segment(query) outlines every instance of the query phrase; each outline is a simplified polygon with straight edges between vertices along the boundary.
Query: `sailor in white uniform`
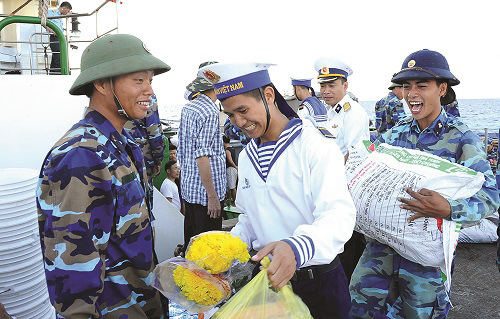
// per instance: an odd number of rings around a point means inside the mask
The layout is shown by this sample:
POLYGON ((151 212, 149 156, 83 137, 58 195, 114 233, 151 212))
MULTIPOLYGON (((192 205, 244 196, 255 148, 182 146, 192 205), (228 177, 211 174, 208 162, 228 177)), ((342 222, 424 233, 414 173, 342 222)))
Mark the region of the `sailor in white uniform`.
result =
POLYGON ((302 119, 308 119, 312 121, 316 127, 326 128, 328 120, 328 117, 326 107, 316 96, 315 92, 311 84, 311 78, 301 79, 291 78, 292 85, 294 89, 294 95, 301 103, 298 108, 297 115, 302 119))
MULTIPOLYGON (((315 68, 318 72, 318 81, 320 84, 320 91, 323 99, 327 105, 329 124, 327 128, 333 135, 347 161, 349 147, 356 145, 361 140, 369 140, 369 118, 366 112, 361 105, 354 101, 347 93, 348 86, 347 77, 353 74, 352 69, 342 61, 334 58, 325 57, 318 59, 315 63, 315 68)), ((352 238, 348 241, 344 247, 344 252, 339 256, 346 275, 349 280, 364 250, 366 243, 363 235, 357 232, 353 232, 352 238)))
POLYGON ((328 131, 315 128, 311 122, 292 117, 296 115, 272 84, 267 70, 270 65, 256 63, 234 64, 222 64, 218 63, 202 68, 199 74, 213 83, 216 94, 231 122, 244 130, 253 139, 239 156, 239 181, 236 203, 241 213, 232 233, 239 236, 252 248, 259 251, 252 259, 256 262, 271 253, 272 261, 268 269, 268 274, 272 284, 277 287, 283 287, 290 279, 294 291, 308 306, 314 318, 348 318, 350 304, 347 280, 337 255, 342 252, 344 244, 351 236, 355 222, 355 207, 348 190, 344 172, 344 160, 343 155, 328 131))
POLYGON ((348 86, 347 77, 353 73, 351 68, 341 61, 334 58, 325 57, 318 59, 315 63, 315 69, 319 72, 318 81, 320 84, 320 91, 323 99, 327 105, 329 125, 327 127, 334 137, 337 144, 346 158, 348 153, 349 147, 354 146, 361 140, 365 139, 369 140, 369 119, 368 115, 361 105, 353 100, 347 93, 348 86))

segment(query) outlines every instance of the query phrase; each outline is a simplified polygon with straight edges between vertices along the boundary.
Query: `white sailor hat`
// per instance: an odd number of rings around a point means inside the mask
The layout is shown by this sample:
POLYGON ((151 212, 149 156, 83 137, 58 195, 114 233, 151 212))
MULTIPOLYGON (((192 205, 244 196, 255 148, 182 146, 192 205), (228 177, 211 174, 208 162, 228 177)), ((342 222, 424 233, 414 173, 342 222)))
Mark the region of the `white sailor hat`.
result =
POLYGON ((184 98, 189 101, 190 101, 195 97, 201 93, 199 92, 192 92, 186 89, 185 93, 184 94, 184 98))
POLYGON ((343 77, 343 78, 347 79, 347 77, 353 73, 352 69, 347 65, 343 62, 337 59, 328 57, 324 57, 317 59, 314 66, 317 72, 318 70, 318 82, 321 83, 331 82, 343 77))
MULTIPOLYGON (((216 95, 218 99, 222 99, 248 92, 252 90, 257 89, 272 83, 268 72, 268 68, 276 64, 262 63, 253 63, 238 63, 226 64, 220 63, 209 65, 199 69, 198 76, 203 77, 213 84, 216 95)), ((297 115, 286 102, 280 93, 275 89, 275 99, 279 109, 286 117, 293 117, 297 115)))
POLYGON ((313 87, 311 85, 311 82, 312 78, 291 78, 292 86, 304 86, 309 88, 313 87))

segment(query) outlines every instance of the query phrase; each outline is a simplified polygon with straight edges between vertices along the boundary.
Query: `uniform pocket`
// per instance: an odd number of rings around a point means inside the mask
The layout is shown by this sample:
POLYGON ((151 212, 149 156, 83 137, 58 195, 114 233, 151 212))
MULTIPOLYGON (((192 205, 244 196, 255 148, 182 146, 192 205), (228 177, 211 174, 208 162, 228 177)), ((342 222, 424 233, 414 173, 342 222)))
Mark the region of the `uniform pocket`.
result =
POLYGON ((118 187, 116 191, 116 202, 115 219, 116 235, 119 237, 128 236, 141 231, 149 224, 149 215, 147 206, 145 190, 137 179, 134 179, 118 187))

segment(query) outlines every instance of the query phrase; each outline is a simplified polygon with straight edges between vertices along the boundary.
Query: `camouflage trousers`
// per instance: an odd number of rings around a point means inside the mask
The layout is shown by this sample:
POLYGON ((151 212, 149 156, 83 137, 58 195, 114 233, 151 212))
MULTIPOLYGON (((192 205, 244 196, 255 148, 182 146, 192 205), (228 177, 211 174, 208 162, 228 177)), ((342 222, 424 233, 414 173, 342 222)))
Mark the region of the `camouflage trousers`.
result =
POLYGON ((410 319, 419 318, 446 318, 450 308, 449 296, 446 290, 439 270, 434 267, 426 267, 403 258, 388 246, 372 240, 368 240, 366 247, 352 276, 350 284, 350 290, 352 306, 350 316, 352 318, 406 318, 410 319))

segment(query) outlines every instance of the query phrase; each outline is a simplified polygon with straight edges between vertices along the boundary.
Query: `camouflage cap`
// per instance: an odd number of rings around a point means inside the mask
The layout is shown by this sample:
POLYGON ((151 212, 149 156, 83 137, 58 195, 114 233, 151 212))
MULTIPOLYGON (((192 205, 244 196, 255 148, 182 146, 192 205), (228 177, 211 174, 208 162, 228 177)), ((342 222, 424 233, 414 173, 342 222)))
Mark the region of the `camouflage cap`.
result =
POLYGON ((388 89, 391 90, 397 87, 402 87, 403 85, 401 84, 392 82, 390 86, 389 85, 388 89))
MULTIPOLYGON (((193 93, 197 93, 213 89, 213 87, 212 83, 206 80, 206 79, 202 77, 198 77, 185 87, 187 90, 193 93)), ((219 62, 213 61, 206 61, 208 62, 204 62, 199 65, 199 69, 208 65, 214 64, 219 62)))

